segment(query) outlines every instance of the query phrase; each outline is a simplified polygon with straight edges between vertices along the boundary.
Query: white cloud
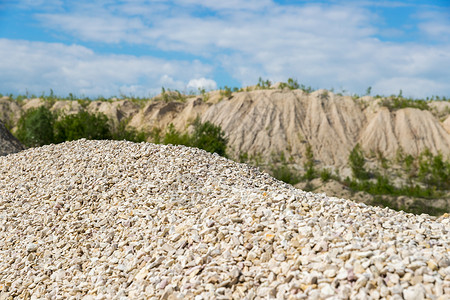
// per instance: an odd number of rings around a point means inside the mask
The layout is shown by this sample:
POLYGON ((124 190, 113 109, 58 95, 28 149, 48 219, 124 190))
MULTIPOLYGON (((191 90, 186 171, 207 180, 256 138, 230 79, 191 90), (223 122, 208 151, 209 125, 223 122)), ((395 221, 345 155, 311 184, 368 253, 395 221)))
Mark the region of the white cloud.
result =
POLYGON ((418 27, 422 34, 435 41, 442 42, 450 42, 450 11, 440 12, 434 12, 423 12, 418 15, 419 22, 418 27))
POLYGON ((216 10, 260 10, 269 6, 273 6, 273 2, 269 0, 248 0, 244 1, 238 0, 229 0, 225 1, 221 0, 210 0, 206 1, 202 0, 177 0, 176 3, 184 5, 194 5, 201 6, 216 10))
POLYGON ((52 88, 56 94, 65 95, 71 92, 75 94, 91 96, 109 96, 130 92, 137 96, 147 96, 159 93, 162 84, 169 83, 171 88, 183 90, 193 74, 198 76, 207 75, 212 71, 210 67, 198 61, 171 61, 149 57, 140 57, 125 55, 100 55, 85 47, 73 45, 69 46, 63 44, 35 42, 0 39, 0 57, 9 57, 0 61, 0 90, 23 93, 27 90, 31 93, 39 94, 52 88))
POLYGON ((196 90, 200 89, 211 90, 217 89, 217 84, 214 80, 210 79, 207 79, 203 77, 202 78, 196 79, 191 79, 187 85, 187 88, 190 89, 196 90))
MULTIPOLYGON (((432 94, 450 95, 450 54, 448 14, 422 13, 418 16, 420 31, 434 41, 440 37, 440 42, 429 44, 384 42, 374 36, 387 36, 386 28, 378 29, 379 16, 370 11, 370 6, 397 7, 410 4, 402 2, 382 1, 352 1, 345 4, 321 4, 307 2, 301 5, 281 5, 269 0, 232 1, 219 1, 181 0, 169 1, 123 0, 119 4, 109 1, 103 2, 77 1, 67 13, 47 12, 36 16, 42 25, 56 32, 71 35, 80 40, 97 43, 120 45, 124 47, 138 45, 158 50, 162 57, 166 51, 173 56, 180 54, 210 62, 217 69, 222 69, 244 85, 255 84, 260 76, 277 81, 285 80, 289 77, 297 78, 299 82, 317 88, 343 88, 353 93, 363 93, 368 86, 373 86, 373 93, 388 94, 403 88, 405 96, 409 92, 418 98, 432 94), (211 13, 202 15, 205 10, 211 13)), ((76 74, 84 74, 87 78, 77 75, 75 82, 82 86, 92 82, 91 74, 103 74, 106 91, 108 77, 115 89, 122 79, 122 84, 142 90, 145 84, 137 84, 133 81, 148 81, 152 87, 156 85, 182 89, 190 79, 211 78, 212 67, 198 61, 167 61, 150 57, 102 55, 92 53, 83 57, 77 56, 70 61, 75 62, 76 74), (155 74, 148 74, 141 70, 144 65, 154 69, 155 74), (92 65, 103 68, 102 72, 93 70, 92 65), (122 76, 120 69, 127 70, 122 76)), ((68 66, 64 59, 69 51, 90 51, 89 49, 64 46, 62 52, 53 52, 56 63, 45 61, 60 72, 74 73, 74 66, 68 66)), ((43 77, 52 83, 54 71, 50 69, 43 77)), ((402 31, 391 30, 391 36, 402 36, 402 31)), ((31 66, 40 63, 30 60, 31 66)))
POLYGON ((116 17, 111 15, 100 17, 97 15, 90 15, 76 14, 72 15, 60 14, 40 14, 36 16, 38 20, 44 22, 46 27, 59 29, 70 33, 80 39, 86 41, 99 41, 107 43, 121 43, 119 42, 141 43, 141 37, 139 32, 145 28, 140 19, 134 18, 130 18, 116 17))

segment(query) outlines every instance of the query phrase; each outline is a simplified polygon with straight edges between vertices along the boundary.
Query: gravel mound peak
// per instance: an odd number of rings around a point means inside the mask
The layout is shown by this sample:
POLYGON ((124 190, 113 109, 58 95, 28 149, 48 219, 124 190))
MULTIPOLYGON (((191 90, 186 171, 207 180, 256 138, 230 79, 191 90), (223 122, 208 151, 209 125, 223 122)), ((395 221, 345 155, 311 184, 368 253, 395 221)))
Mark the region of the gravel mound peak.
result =
POLYGON ((419 216, 304 192, 273 178, 257 169, 193 148, 145 143, 81 140, 26 150, 0 159, 0 299, 11 297, 59 299, 63 298, 86 299, 259 299, 345 299, 349 298, 444 299, 450 294, 449 219, 447 215, 437 219, 424 214, 419 216))

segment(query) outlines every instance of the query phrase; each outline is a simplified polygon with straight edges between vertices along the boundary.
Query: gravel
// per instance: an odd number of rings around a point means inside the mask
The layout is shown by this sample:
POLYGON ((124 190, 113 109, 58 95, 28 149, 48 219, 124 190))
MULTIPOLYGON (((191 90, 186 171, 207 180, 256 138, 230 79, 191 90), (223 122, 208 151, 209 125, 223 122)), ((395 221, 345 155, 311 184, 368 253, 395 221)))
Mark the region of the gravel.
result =
POLYGON ((178 146, 112 141, 77 141, 31 149, 0 158, 0 300, 15 297, 38 299, 198 299, 344 299, 348 298, 401 299, 449 299, 450 291, 450 220, 448 215, 437 218, 426 215, 419 216, 298 190, 250 166, 234 162, 202 150, 178 146))

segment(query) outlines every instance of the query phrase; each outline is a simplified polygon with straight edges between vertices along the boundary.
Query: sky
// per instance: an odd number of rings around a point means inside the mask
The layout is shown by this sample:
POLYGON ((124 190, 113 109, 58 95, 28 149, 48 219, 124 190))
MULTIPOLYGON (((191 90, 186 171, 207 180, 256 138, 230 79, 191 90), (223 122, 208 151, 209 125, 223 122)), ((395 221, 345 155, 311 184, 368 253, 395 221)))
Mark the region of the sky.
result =
POLYGON ((126 96, 150 97, 160 93, 162 87, 185 92, 224 87, 243 87, 256 84, 259 77, 276 82, 292 78, 315 89, 324 88, 347 94, 365 94, 369 86, 373 94, 388 95, 401 93, 405 96, 419 98, 430 96, 450 96, 450 0, 415 1, 411 0, 387 1, 344 1, 200 0, 81 0, 74 1, 53 0, 0 0, 0 94, 48 94, 51 88, 56 95, 65 96, 71 93, 77 96, 98 97, 126 96))

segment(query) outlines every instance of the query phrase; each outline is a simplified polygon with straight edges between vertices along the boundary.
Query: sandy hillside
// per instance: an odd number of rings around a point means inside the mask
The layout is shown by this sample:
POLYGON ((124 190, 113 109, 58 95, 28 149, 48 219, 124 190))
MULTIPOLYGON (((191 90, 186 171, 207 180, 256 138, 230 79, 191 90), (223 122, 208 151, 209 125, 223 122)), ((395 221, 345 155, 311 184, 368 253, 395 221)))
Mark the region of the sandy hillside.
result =
MULTIPOLYGON (((229 140, 229 151, 235 159, 240 152, 252 155, 260 154, 263 161, 269 161, 283 153, 295 163, 302 165, 307 144, 311 145, 316 161, 320 167, 329 167, 340 168, 347 165, 348 155, 352 148, 359 142, 368 154, 380 151, 387 158, 393 159, 400 148, 407 154, 417 155, 427 148, 434 154, 441 152, 447 158, 450 154, 450 106, 447 102, 439 101, 430 102, 430 111, 413 108, 391 110, 381 105, 381 100, 367 96, 357 99, 347 96, 340 96, 325 90, 319 90, 312 93, 306 93, 302 90, 272 89, 233 93, 231 97, 225 97, 216 91, 205 95, 188 98, 183 102, 171 97, 168 102, 162 100, 160 95, 152 101, 139 103, 127 100, 109 101, 95 101, 86 105, 87 111, 104 113, 114 122, 127 121, 129 125, 139 129, 150 130, 155 127, 163 129, 172 122, 179 131, 185 131, 190 123, 199 115, 203 121, 210 121, 222 127, 229 140)), ((39 99, 26 100, 19 104, 3 99, 0 102, 0 116, 7 122, 15 124, 24 110, 45 104, 39 99)), ((57 101, 50 109, 65 113, 76 113, 83 108, 77 101, 57 101)))

